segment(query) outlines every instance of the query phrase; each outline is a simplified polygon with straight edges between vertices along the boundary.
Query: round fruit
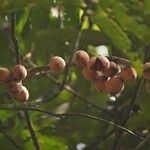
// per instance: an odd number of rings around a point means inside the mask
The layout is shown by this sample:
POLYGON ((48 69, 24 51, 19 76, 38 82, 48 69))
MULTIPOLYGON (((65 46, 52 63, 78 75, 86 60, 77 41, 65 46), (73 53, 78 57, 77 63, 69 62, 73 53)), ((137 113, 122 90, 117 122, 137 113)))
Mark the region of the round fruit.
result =
POLYGON ((16 65, 14 69, 12 71, 12 80, 15 81, 19 81, 24 79, 24 77, 25 79, 27 75, 27 71, 26 68, 22 65, 16 65))
POLYGON ((113 94, 115 94, 119 93, 123 90, 124 86, 124 85, 122 81, 120 76, 113 76, 115 77, 111 77, 108 81, 105 82, 105 88, 106 92, 113 94))
POLYGON ((87 64, 88 69, 90 70, 97 71, 95 70, 99 71, 102 71, 110 68, 110 63, 108 59, 106 57, 102 56, 97 56, 99 57, 94 57, 89 60, 87 64))
POLYGON ((62 57, 56 56, 54 57, 50 60, 49 67, 51 68, 49 69, 56 73, 62 72, 64 69, 66 64, 64 60, 65 59, 60 58, 62 57))
POLYGON ((81 67, 87 66, 86 65, 89 60, 89 56, 88 53, 82 50, 80 50, 76 52, 73 57, 73 62, 77 65, 81 67))
POLYGON ((137 74, 136 70, 132 67, 126 67, 122 69, 120 75, 121 75, 121 79, 124 81, 132 81, 136 79, 137 78, 137 74))
POLYGON ((144 64, 143 67, 144 68, 143 77, 148 80, 150 80, 150 62, 148 62, 144 64))
POLYGON ((148 91, 146 92, 150 94, 150 81, 146 81, 145 86, 145 90, 148 91))
POLYGON ((95 82, 95 87, 98 92, 104 92, 105 90, 105 85, 106 79, 105 79, 101 77, 99 77, 95 82))
POLYGON ((11 81, 13 82, 10 82, 8 86, 10 87, 8 87, 10 92, 15 93, 20 93, 22 89, 22 83, 21 82, 17 82, 11 81))
POLYGON ((87 67, 84 67, 82 70, 82 74, 85 79, 90 80, 95 80, 100 76, 100 72, 98 71, 89 71, 87 67))
POLYGON ((106 76, 111 77, 115 76, 117 73, 118 75, 118 73, 120 70, 120 66, 114 62, 112 61, 110 61, 110 68, 106 69, 103 70, 103 72, 106 76))
POLYGON ((16 95, 15 98, 16 99, 22 102, 24 102, 28 100, 29 98, 29 93, 26 87, 22 86, 22 88, 21 92, 16 95))
POLYGON ((0 81, 3 82, 8 82, 6 81, 10 80, 11 73, 10 72, 7 68, 3 67, 0 67, 0 81))

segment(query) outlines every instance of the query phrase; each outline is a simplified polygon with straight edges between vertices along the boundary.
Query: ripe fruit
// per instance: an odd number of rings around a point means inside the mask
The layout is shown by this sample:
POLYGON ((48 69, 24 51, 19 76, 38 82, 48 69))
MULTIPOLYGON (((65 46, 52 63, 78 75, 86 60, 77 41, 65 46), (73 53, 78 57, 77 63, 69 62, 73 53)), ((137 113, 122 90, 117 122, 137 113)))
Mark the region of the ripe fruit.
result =
POLYGON ((16 95, 15 94, 15 99, 20 100, 18 101, 24 102, 28 100, 29 98, 29 93, 26 87, 22 86, 22 88, 21 92, 16 95))
POLYGON ((8 88, 10 92, 15 93, 20 93, 22 89, 22 83, 20 82, 15 82, 13 81, 9 83, 8 88))
POLYGON ((89 56, 88 53, 82 50, 80 50, 76 52, 73 57, 73 62, 77 65, 81 67, 87 66, 86 65, 89 60, 89 56))
POLYGON ((120 76, 113 76, 115 77, 111 77, 108 81, 105 82, 105 89, 108 93, 115 94, 119 93, 124 89, 124 85, 122 81, 120 76))
POLYGON ((121 79, 124 81, 132 81, 136 79, 137 78, 137 74, 136 70, 132 67, 126 67, 122 69, 120 75, 121 75, 121 79))
POLYGON ((148 62, 143 65, 144 70, 143 75, 145 79, 150 80, 150 62, 148 62))
POLYGON ((105 90, 105 85, 106 79, 102 78, 104 77, 99 77, 95 82, 95 87, 98 92, 104 92, 105 90))
POLYGON ((145 86, 145 90, 148 91, 146 92, 150 94, 150 81, 146 81, 145 86))
POLYGON ((6 68, 5 67, 1 67, 0 70, 0 81, 3 82, 7 82, 10 78, 11 74, 10 71, 6 68))
POLYGON ((94 57, 89 60, 87 64, 88 69, 90 70, 97 71, 95 70, 99 71, 102 71, 110 68, 110 63, 108 59, 106 57, 102 56, 97 56, 99 57, 94 57))
POLYGON ((15 81, 19 81, 24 79, 24 77, 25 79, 27 75, 27 71, 26 68, 22 65, 16 65, 14 69, 12 71, 12 80, 15 81))
POLYGON ((103 70, 103 73, 108 77, 112 77, 116 75, 120 70, 120 66, 114 62, 112 61, 110 61, 110 68, 106 69, 103 70))
POLYGON ((52 58, 49 63, 50 70, 51 70, 56 73, 62 72, 64 69, 66 64, 64 60, 65 59, 60 58, 62 57, 56 56, 52 58))
POLYGON ((85 79, 90 80, 95 80, 100 76, 100 72, 98 71, 89 71, 87 67, 84 67, 82 70, 82 74, 85 79))

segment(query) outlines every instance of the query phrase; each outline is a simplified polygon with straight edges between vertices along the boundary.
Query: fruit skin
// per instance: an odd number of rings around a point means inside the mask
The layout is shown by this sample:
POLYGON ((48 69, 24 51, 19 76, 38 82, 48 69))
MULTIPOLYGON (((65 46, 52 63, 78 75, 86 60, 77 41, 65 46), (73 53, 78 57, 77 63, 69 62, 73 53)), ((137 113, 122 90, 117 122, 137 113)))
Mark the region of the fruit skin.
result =
POLYGON ((148 91, 146 92, 150 94, 150 81, 146 81, 145 86, 145 90, 148 91))
POLYGON ((17 82, 11 81, 8 86, 9 93, 10 92, 18 94, 21 92, 22 88, 22 83, 21 82, 17 82))
POLYGON ((132 67, 126 67, 122 69, 120 75, 121 75, 121 79, 124 81, 132 81, 136 79, 137 78, 137 74, 136 70, 132 67))
POLYGON ((27 75, 27 71, 25 67, 22 65, 16 65, 14 69, 12 71, 12 80, 15 81, 19 81, 25 79, 27 75))
POLYGON ((82 50, 80 50, 76 52, 73 57, 73 62, 78 66, 82 67, 86 66, 87 62, 89 61, 89 57, 88 53, 82 50))
POLYGON ((84 78, 88 80, 93 80, 91 81, 98 79, 99 76, 101 75, 99 71, 89 71, 87 67, 84 67, 82 70, 82 74, 84 78))
POLYGON ((59 73, 63 71, 66 65, 66 64, 63 58, 62 58, 58 56, 55 56, 50 60, 49 65, 50 70, 51 70, 56 73, 59 73))
POLYGON ((110 68, 106 69, 103 70, 103 73, 108 77, 112 77, 119 73, 120 69, 120 66, 119 65, 112 61, 110 61, 110 68))
POLYGON ((98 92, 104 92, 105 90, 105 82, 108 80, 102 77, 101 75, 94 83, 95 87, 98 92))
POLYGON ((88 69, 92 71, 102 71, 110 68, 110 63, 108 59, 104 56, 97 56, 99 57, 94 57, 89 60, 87 64, 88 69))
POLYGON ((143 72, 143 77, 148 80, 150 80, 150 62, 146 62, 143 66, 144 71, 143 72))
POLYGON ((11 77, 11 73, 10 72, 7 68, 3 67, 0 67, 0 80, 1 82, 5 82, 9 81, 11 77))
POLYGON ((22 88, 21 92, 15 95, 14 98, 19 101, 22 102, 24 102, 28 100, 29 98, 29 93, 26 87, 24 86, 22 86, 22 88))
POLYGON ((115 77, 111 77, 108 81, 105 82, 105 91, 112 94, 116 94, 121 92, 124 88, 124 85, 120 76, 113 76, 115 77))

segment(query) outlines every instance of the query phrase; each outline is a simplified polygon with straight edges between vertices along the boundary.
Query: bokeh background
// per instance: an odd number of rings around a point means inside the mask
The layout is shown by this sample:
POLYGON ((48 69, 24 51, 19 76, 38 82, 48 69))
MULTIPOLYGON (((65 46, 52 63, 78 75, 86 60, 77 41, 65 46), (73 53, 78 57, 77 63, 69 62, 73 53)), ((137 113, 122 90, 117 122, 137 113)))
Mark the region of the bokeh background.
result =
MULTIPOLYGON (((24 85, 28 88, 30 95, 29 103, 47 97, 47 102, 40 104, 40 108, 56 113, 60 113, 73 112, 90 114, 94 116, 101 117, 117 124, 121 123, 126 114, 132 97, 137 91, 137 86, 142 79, 142 67, 143 62, 150 60, 150 0, 56 0, 0 0, 0 66, 4 66, 10 69, 15 65, 15 55, 14 46, 11 40, 11 20, 10 13, 15 11, 17 16, 16 23, 16 34, 19 41, 19 46, 21 58, 21 63, 28 68, 35 66, 43 66, 48 64, 50 58, 56 55, 60 56, 68 61, 74 52, 74 48, 83 49, 88 52, 90 56, 103 55, 112 55, 127 59, 134 62, 133 67, 138 71, 138 79, 133 82, 127 83, 123 92, 116 98, 112 97, 107 93, 101 93, 96 91, 93 83, 84 79, 81 73, 81 69, 73 65, 68 73, 69 79, 67 83, 73 90, 59 89, 60 85, 64 78, 65 72, 58 74, 48 74, 48 77, 43 74, 32 76, 24 80, 24 85), (94 106, 88 104, 89 100, 94 106), (78 38, 79 32, 82 35, 78 38), (78 47, 74 46, 76 42, 78 47)), ((92 119, 75 116, 65 117, 61 119, 49 115, 34 111, 30 111, 29 113, 38 139, 42 150, 81 150, 88 145, 90 150, 112 150, 118 129, 113 126, 92 119)), ((6 110, 0 109, 0 115, 1 125, 12 139, 17 142, 20 147, 25 150, 33 150, 34 146, 23 115, 22 111, 6 110)), ((132 113, 126 125, 127 128, 144 138, 150 134, 150 96, 145 90, 144 81, 143 83, 133 108, 132 113)), ((128 134, 124 133, 119 144, 120 150, 133 150, 141 141, 135 137, 128 134)), ((5 86, 0 83, 0 104, 18 104, 19 102, 8 97, 5 86)), ((16 148, 1 131, 0 134, 0 150, 15 150, 16 148)), ((141 148, 144 150, 150 150, 150 142, 148 142, 141 148)))

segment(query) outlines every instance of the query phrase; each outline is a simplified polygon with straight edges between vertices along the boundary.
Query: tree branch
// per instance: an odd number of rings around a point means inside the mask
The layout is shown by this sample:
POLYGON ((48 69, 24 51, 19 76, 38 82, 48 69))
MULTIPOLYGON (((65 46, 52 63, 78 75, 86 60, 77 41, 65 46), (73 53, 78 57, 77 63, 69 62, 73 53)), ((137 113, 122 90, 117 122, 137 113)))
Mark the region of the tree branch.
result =
POLYGON ((12 137, 9 136, 5 130, 1 121, 0 119, 0 130, 11 143, 15 146, 17 150, 21 150, 21 149, 18 144, 14 141, 12 137))
MULTIPOLYGON (((16 64, 20 64, 20 56, 19 49, 19 45, 17 37, 15 33, 16 21, 16 12, 12 12, 11 15, 11 38, 14 45, 16 56, 16 64)), ((31 135, 33 142, 35 146, 35 148, 36 150, 40 150, 39 143, 38 145, 38 140, 35 135, 34 129, 33 129, 29 115, 27 111, 25 110, 24 109, 24 113, 27 125, 31 135)))
POLYGON ((0 106, 0 110, 25 110, 36 111, 51 115, 55 117, 62 118, 71 116, 74 117, 72 116, 76 117, 75 116, 87 118, 99 121, 109 125, 113 126, 126 132, 140 140, 143 140, 143 137, 141 137, 128 129, 125 128, 112 122, 99 117, 93 116, 88 114, 80 113, 67 113, 57 114, 50 112, 46 110, 40 109, 35 107, 29 106, 31 105, 27 105, 23 104, 25 105, 8 104, 4 104, 2 105, 2 103, 0 106))
MULTIPOLYGON (((135 102, 139 94, 144 81, 143 77, 137 84, 136 88, 135 86, 135 90, 134 94, 131 99, 127 113, 124 119, 121 124, 122 127, 125 127, 129 118, 131 114, 131 112, 133 108, 135 102)), ((117 150, 117 148, 120 142, 121 138, 123 134, 123 130, 119 130, 118 133, 118 135, 116 135, 116 140, 115 141, 112 149, 115 150, 117 150)))
POLYGON ((16 14, 17 13, 13 12, 11 14, 11 38, 12 42, 14 45, 14 49, 16 53, 16 64, 19 64, 20 62, 19 46, 17 36, 15 34, 16 18, 16 14))
POLYGON ((25 108, 24 112, 27 125, 28 128, 30 132, 31 138, 32 136, 33 143, 34 145, 36 150, 40 150, 40 146, 38 142, 37 138, 35 134, 35 132, 32 125, 31 120, 29 116, 28 112, 25 108))

